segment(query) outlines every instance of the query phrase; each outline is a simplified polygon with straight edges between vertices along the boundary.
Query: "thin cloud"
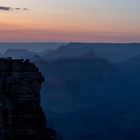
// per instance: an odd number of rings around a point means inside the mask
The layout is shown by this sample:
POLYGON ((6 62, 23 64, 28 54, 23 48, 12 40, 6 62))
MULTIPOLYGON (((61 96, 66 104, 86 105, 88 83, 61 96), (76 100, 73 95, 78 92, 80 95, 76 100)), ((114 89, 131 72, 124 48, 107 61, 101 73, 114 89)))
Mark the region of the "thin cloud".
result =
POLYGON ((10 7, 0 6, 0 10, 7 11, 9 11, 13 9, 10 7))
POLYGON ((17 10, 17 11, 21 10, 26 11, 30 9, 26 8, 15 8, 3 6, 0 6, 0 11, 12 11, 17 10))
POLYGON ((26 11, 30 10, 28 8, 23 8, 22 10, 26 11))

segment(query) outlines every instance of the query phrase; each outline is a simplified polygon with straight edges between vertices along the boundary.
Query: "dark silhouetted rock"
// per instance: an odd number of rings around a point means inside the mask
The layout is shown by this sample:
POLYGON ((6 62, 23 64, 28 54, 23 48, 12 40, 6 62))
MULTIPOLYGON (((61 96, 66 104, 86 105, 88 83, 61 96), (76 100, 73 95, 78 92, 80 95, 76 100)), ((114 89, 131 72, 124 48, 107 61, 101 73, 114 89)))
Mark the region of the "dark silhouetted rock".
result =
POLYGON ((54 140, 55 138, 55 130, 46 128, 46 120, 43 112, 40 106, 40 97, 39 95, 41 87, 41 84, 44 80, 44 78, 39 71, 39 69, 32 63, 28 60, 17 59, 7 58, 1 58, 0 61, 0 139, 3 140, 36 140, 54 140))

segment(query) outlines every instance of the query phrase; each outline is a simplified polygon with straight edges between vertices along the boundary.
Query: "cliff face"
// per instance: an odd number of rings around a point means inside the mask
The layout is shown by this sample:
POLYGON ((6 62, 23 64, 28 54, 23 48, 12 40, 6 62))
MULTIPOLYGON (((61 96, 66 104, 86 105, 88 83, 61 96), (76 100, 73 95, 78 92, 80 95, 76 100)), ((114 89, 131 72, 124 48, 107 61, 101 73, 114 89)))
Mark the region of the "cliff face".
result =
POLYGON ((51 140, 55 139, 55 133, 52 129, 48 129, 45 127, 46 123, 45 117, 43 112, 40 106, 40 92, 41 84, 44 80, 44 78, 39 71, 39 69, 32 63, 28 61, 30 60, 23 60, 8 58, 2 59, 1 57, 0 62, 0 139, 3 140, 16 140, 14 139, 23 140, 51 140))

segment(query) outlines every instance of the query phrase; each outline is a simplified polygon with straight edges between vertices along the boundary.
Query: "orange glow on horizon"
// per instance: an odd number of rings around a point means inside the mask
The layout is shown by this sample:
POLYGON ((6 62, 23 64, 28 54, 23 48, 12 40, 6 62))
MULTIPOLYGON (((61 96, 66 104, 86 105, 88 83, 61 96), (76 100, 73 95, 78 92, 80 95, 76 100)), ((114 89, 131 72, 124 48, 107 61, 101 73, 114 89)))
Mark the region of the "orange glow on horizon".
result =
MULTIPOLYGON (((50 0, 46 1, 47 0, 41 0, 41 2, 34 0, 35 4, 34 6, 31 1, 25 0, 25 2, 13 0, 13 4, 9 1, 8 3, 13 7, 29 7, 29 11, 0 11, 0 41, 18 41, 16 42, 23 41, 54 41, 58 40, 65 41, 84 41, 97 42, 95 41, 101 42, 108 41, 106 42, 133 41, 140 41, 140 29, 138 15, 140 14, 135 13, 136 17, 134 16, 132 12, 128 15, 127 15, 129 11, 125 11, 125 9, 120 9, 120 11, 114 7, 108 6, 104 5, 96 0, 95 6, 90 0, 86 2, 83 0, 84 4, 76 2, 72 0, 72 2, 67 1, 67 3, 62 0, 60 3, 55 0, 54 1, 50 0), (45 4, 49 4, 48 8, 45 4), (87 7, 83 5, 88 4, 87 7)), ((127 6, 130 10, 131 5, 127 6)), ((108 1, 110 0, 105 0, 108 1)), ((5 3, 7 2, 2 2, 5 3)), ((113 2, 112 5, 113 6, 113 2)))
POLYGON ((9 30, 5 31, 1 31, 0 38, 0 42, 54 42, 52 41, 59 42, 96 42, 123 42, 121 43, 130 42, 139 42, 140 35, 134 35, 136 34, 131 35, 118 33, 118 34, 111 32, 113 33, 107 33, 103 32, 101 33, 97 32, 93 33, 89 32, 56 32, 41 30, 9 30))

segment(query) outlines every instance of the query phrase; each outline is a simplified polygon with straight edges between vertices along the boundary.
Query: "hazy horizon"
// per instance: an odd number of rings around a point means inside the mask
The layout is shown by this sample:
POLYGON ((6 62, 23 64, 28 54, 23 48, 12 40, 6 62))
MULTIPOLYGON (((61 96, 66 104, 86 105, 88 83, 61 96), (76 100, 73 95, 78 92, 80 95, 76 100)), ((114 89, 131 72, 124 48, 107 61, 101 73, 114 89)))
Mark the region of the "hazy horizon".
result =
POLYGON ((6 51, 9 49, 25 49, 36 52, 43 51, 46 49, 55 49, 63 45, 66 45, 71 43, 90 44, 140 44, 140 42, 128 42, 130 43, 126 42, 123 43, 119 42, 0 42, 0 52, 4 53, 6 51))

